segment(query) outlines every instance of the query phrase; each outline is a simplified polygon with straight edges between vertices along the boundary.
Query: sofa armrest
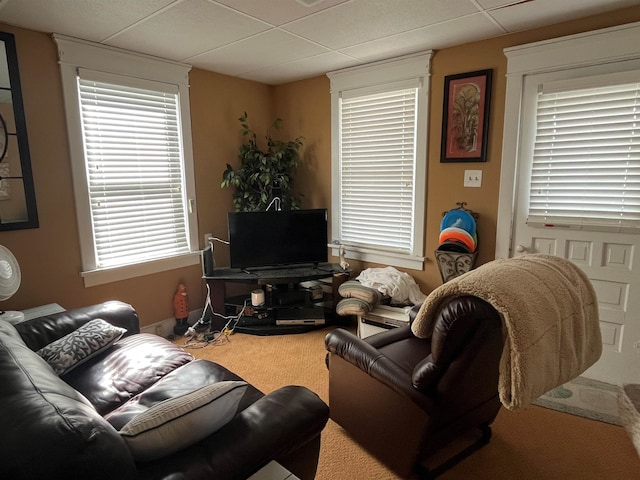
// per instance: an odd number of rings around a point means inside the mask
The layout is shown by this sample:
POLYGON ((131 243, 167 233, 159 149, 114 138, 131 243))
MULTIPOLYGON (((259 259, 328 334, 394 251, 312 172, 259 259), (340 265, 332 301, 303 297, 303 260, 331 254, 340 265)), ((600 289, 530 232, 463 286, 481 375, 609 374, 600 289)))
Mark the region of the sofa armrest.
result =
POLYGON ((100 318, 112 324, 127 329, 125 336, 139 333, 139 319, 135 310, 131 305, 118 301, 110 301, 91 306, 74 309, 54 314, 36 318, 16 324, 15 327, 28 347, 35 351, 68 334, 93 319, 100 318))
MULTIPOLYGON (((206 478, 245 479, 270 461, 288 457, 318 438, 329 417, 329 407, 314 393, 303 386, 285 386, 261 398, 241 412, 226 426, 195 445, 168 457, 139 466, 140 479, 156 479, 179 478, 189 479, 206 478)), ((311 461, 317 462, 317 455, 311 461)))

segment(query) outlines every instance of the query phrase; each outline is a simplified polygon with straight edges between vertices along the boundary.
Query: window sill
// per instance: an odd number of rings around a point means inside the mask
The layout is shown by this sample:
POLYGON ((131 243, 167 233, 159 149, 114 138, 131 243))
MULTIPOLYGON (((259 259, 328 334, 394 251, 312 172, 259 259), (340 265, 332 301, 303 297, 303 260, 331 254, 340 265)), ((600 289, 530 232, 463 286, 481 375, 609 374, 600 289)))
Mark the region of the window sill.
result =
MULTIPOLYGON (((345 258, 362 261, 381 264, 395 267, 404 268, 422 271, 424 268, 425 257, 412 256, 407 254, 387 252, 359 247, 347 247, 345 253, 345 258)), ((332 245, 329 246, 332 247, 332 255, 338 257, 339 255, 339 249, 332 245)))
POLYGON ((112 268, 87 271, 81 272, 84 282, 85 287, 95 286, 129 279, 133 278, 180 268, 196 265, 200 263, 200 251, 187 254, 181 255, 164 259, 156 260, 138 264, 112 268))

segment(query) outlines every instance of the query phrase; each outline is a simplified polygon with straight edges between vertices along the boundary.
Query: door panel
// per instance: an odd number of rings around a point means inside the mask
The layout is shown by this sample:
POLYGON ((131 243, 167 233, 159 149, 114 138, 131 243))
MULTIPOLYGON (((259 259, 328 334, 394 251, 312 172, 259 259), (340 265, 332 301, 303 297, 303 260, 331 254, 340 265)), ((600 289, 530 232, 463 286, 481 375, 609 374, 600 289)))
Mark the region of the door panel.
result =
MULTIPOLYGON (((620 384, 640 381, 640 354, 636 345, 640 340, 640 261, 636 251, 640 247, 638 234, 603 232, 591 232, 553 227, 547 228, 528 227, 524 222, 516 222, 514 230, 513 242, 516 247, 512 251, 523 253, 542 253, 564 257, 578 265, 590 278, 597 295, 603 344, 603 352, 600 360, 583 374, 586 377, 609 383, 620 384)), ((526 213, 521 210, 517 218, 526 218, 526 213)), ((527 205, 523 198, 519 198, 519 205, 527 205)))

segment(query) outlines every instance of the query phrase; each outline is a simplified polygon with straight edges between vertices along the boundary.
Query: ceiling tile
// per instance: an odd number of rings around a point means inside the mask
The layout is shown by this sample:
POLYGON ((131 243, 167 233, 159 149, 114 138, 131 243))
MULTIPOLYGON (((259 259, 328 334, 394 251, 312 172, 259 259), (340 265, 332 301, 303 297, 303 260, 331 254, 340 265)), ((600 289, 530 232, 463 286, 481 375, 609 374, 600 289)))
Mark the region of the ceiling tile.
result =
POLYGON ((380 60, 399 55, 409 54, 428 49, 439 49, 480 39, 499 35, 505 32, 479 12, 473 15, 418 29, 351 47, 344 48, 339 51, 367 62, 380 60))
POLYGON ((638 5, 638 0, 534 0, 534 1, 511 6, 506 8, 498 9, 488 12, 491 16, 510 32, 514 32, 537 27, 543 25, 555 24, 568 20, 593 15, 634 5, 638 5))
POLYGON ((345 2, 349 0, 324 0, 310 7, 305 6, 296 0, 271 0, 267 1, 245 0, 216 0, 220 3, 270 23, 275 26, 279 26, 292 21, 345 2))
POLYGON ((410 30, 427 25, 478 12, 477 8, 468 0, 404 0, 400 9, 397 2, 386 0, 354 0, 288 24, 282 28, 332 48, 338 49, 410 30))
POLYGON ((104 0, 76 1, 72 4, 67 0, 7 0, 0 9, 0 21, 48 33, 57 33, 98 42, 172 3, 175 0, 137 0, 133 3, 129 0, 104 0))
POLYGON ((53 32, 178 61, 187 61, 195 66, 273 84, 296 80, 369 61, 379 60, 429 49, 438 49, 516 31, 540 27, 568 20, 640 5, 639 0, 172 0, 0 0, 0 22, 48 33, 53 32))
POLYGON ((284 83, 294 78, 298 80, 315 76, 322 75, 329 71, 348 67, 354 65, 354 60, 338 53, 331 52, 274 67, 248 72, 239 76, 246 79, 273 85, 284 83))
POLYGON ((207 53, 186 60, 201 68, 207 69, 230 75, 237 75, 252 70, 262 69, 274 65, 278 65, 327 52, 327 49, 285 32, 277 30, 266 32, 207 53))
POLYGON ((203 0, 190 0, 186 2, 177 3, 172 7, 111 38, 106 42, 110 45, 176 60, 182 60, 269 29, 269 25, 253 19, 222 6, 203 0))
POLYGON ((513 4, 520 3, 528 0, 476 0, 481 7, 486 10, 491 9, 498 8, 513 4))

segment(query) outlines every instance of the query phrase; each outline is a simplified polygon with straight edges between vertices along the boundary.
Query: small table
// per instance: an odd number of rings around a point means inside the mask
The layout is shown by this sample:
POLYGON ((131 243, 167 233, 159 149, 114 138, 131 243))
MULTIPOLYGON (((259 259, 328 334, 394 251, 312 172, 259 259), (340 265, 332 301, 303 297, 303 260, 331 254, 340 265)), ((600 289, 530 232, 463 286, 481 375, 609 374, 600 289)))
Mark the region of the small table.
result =
POLYGON ((20 311, 6 312, 3 316, 4 319, 10 323, 15 324, 20 323, 35 318, 56 313, 64 312, 66 310, 58 304, 54 303, 31 308, 20 311))
POLYGON ((363 338, 394 328, 407 325, 409 324, 409 311, 411 307, 393 307, 385 305, 379 305, 378 307, 363 315, 358 315, 358 323, 357 334, 359 338, 363 338))
POLYGON ((24 315, 24 320, 28 320, 33 318, 37 318, 42 316, 51 315, 57 313, 64 312, 65 310, 63 307, 56 303, 52 303, 44 305, 23 310, 21 311, 24 315))
POLYGON ((271 461, 261 469, 246 480, 300 480, 299 478, 290 472, 281 465, 275 461, 271 461))

